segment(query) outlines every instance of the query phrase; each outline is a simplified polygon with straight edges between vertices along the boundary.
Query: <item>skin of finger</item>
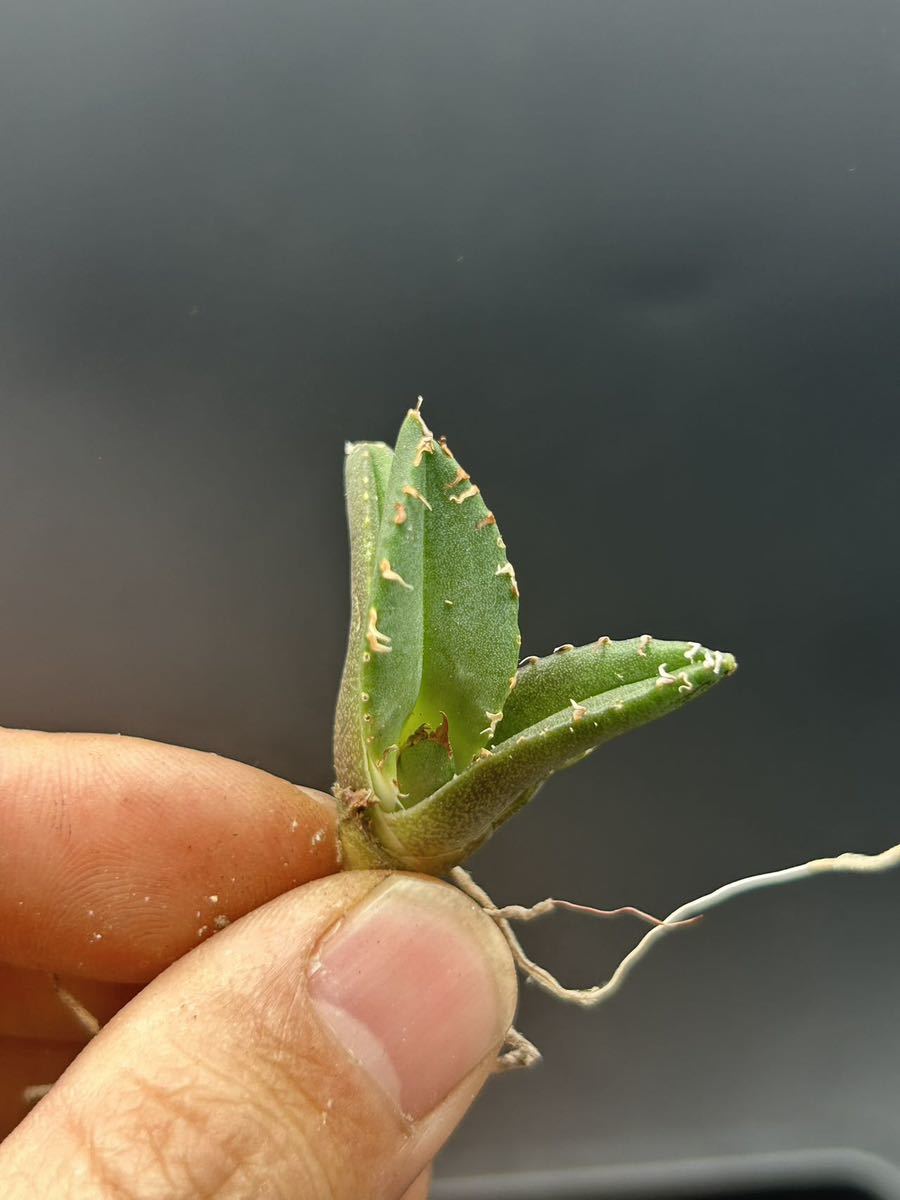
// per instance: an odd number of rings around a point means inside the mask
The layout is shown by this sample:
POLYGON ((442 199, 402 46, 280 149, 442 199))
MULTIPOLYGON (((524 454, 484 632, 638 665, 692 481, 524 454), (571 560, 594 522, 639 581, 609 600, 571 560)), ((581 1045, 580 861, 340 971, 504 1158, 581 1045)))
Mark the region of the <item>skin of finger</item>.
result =
POLYGON ((219 928, 287 890, 337 870, 336 812, 329 796, 301 788, 249 766, 205 753, 126 737, 0 730, 0 960, 12 965, 116 982, 145 982, 219 928))
POLYGON ((27 1039, 0 1037, 0 1142, 7 1137, 29 1111, 22 1097, 25 1089, 37 1084, 52 1082, 60 1076, 83 1048, 81 1044, 27 1039))
POLYGON ((430 1188, 432 1172, 430 1166, 420 1175, 407 1191, 403 1193, 401 1200, 427 1200, 430 1188))
MULTIPOLYGON (((63 1002, 49 972, 28 970, 0 963, 0 1036, 32 1038, 65 1042, 78 1041, 86 1043, 90 1036, 71 1009, 63 1002)), ((63 976, 59 980, 62 987, 103 1025, 138 992, 139 985, 110 983, 63 976)))
POLYGON ((434 1111, 414 1126, 336 1043, 309 1001, 306 982, 310 957, 323 934, 385 879, 384 872, 349 872, 324 879, 275 900, 180 961, 148 986, 83 1052, 55 1088, 9 1138, 0 1156, 0 1194, 15 1200, 29 1194, 25 1180, 39 1178, 46 1193, 74 1198, 165 1194, 175 1200, 202 1195, 224 1200, 255 1194, 263 1179, 273 1195, 389 1200, 402 1196, 427 1166, 494 1067, 496 1047, 434 1111), (285 944, 303 948, 286 957, 285 944))

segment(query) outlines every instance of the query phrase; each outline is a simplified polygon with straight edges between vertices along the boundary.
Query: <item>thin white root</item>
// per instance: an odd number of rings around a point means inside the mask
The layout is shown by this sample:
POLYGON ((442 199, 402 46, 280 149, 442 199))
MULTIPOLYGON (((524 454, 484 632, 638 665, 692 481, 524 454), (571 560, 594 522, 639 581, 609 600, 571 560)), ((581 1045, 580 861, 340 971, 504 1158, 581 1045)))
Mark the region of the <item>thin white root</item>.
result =
POLYGON ((462 867, 456 867, 451 872, 451 878, 462 891, 478 903, 495 922, 506 940, 516 965, 525 976, 550 994, 568 1002, 584 1005, 591 1003, 582 997, 587 994, 577 990, 565 988, 551 973, 529 958, 513 930, 508 918, 499 915, 500 911, 489 896, 462 867))
POLYGON ((877 873, 900 866, 900 843, 878 854, 871 855, 848 852, 834 857, 814 860, 797 866, 756 875, 729 883, 676 909, 663 921, 656 924, 621 961, 607 982, 587 989, 567 989, 549 972, 532 961, 525 953, 510 925, 510 917, 526 920, 560 907, 581 911, 583 907, 558 901, 542 902, 534 907, 538 912, 514 906, 504 910, 495 906, 489 897, 462 868, 457 867, 450 874, 458 887, 482 906, 495 921, 506 939, 517 965, 527 977, 544 990, 562 1000, 584 1007, 593 1007, 611 998, 621 987, 629 973, 648 952, 657 940, 673 930, 693 923, 721 904, 735 897, 769 887, 787 884, 821 873, 877 873), (521 913, 531 914, 522 918, 521 913))
POLYGON ((76 999, 62 984, 58 976, 54 974, 51 976, 55 992, 63 1005, 77 1021, 83 1031, 89 1038, 93 1038, 99 1033, 101 1026, 97 1018, 76 999))
POLYGON ((504 1044, 495 1064, 495 1072, 500 1073, 512 1070, 532 1068, 540 1062, 542 1057, 540 1051, 523 1035, 512 1026, 507 1034, 504 1044))
MULTIPOLYGON (((486 908, 488 915, 510 921, 527 922, 559 910, 563 910, 599 918, 612 918, 628 915, 633 916, 653 926, 659 926, 665 924, 663 920, 633 906, 624 906, 610 910, 605 910, 569 901, 552 898, 547 898, 531 906, 510 905, 497 908, 486 908)), ((683 926, 696 924, 703 916, 697 916, 678 923, 683 926)))
MULTIPOLYGON (((51 973, 51 979, 54 991, 62 1004, 70 1013, 90 1040, 99 1033, 101 1026, 99 1020, 64 987, 58 975, 51 973)), ((28 1086, 22 1090, 21 1096, 23 1104, 30 1109, 52 1089, 53 1082, 28 1086)))

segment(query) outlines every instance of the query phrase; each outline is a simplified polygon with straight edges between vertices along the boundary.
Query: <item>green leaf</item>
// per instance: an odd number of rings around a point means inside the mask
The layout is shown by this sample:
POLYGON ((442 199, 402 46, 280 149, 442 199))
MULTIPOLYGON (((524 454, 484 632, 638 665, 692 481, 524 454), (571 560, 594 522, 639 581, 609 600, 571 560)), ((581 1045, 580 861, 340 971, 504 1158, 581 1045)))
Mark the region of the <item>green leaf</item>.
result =
POLYGON ((423 648, 424 520, 427 504, 424 498, 423 425, 418 413, 411 409, 400 430, 385 491, 377 544, 374 555, 362 647, 362 708, 371 779, 381 802, 392 808, 397 802, 395 771, 396 754, 408 718, 421 689, 423 648))
POLYGON ((437 725, 442 713, 447 715, 456 770, 462 771, 491 739, 513 680, 520 647, 518 624, 518 588, 500 531, 479 490, 441 439, 427 460, 426 493, 430 506, 425 514, 424 656, 421 692, 409 725, 437 725))
POLYGON ((732 655, 694 656, 675 672, 653 670, 650 662, 645 663, 645 676, 566 707, 534 723, 498 745, 493 753, 485 751, 475 764, 412 809, 387 813, 374 810, 370 815, 372 831, 393 862, 407 869, 441 872, 464 860, 551 775, 585 757, 600 744, 676 709, 698 697, 737 668, 732 655))
POLYGON ((525 659, 517 671, 516 682, 503 710, 503 718, 496 731, 495 745, 568 705, 571 700, 578 701, 657 674, 661 665, 674 674, 696 661, 706 659, 715 667, 714 653, 694 642, 663 640, 644 636, 616 642, 604 637, 580 647, 563 646, 547 657, 525 659))
POLYGON ((450 780, 454 775, 452 751, 449 740, 449 729, 447 719, 445 715, 441 724, 435 731, 425 724, 414 732, 401 749, 397 761, 397 779, 403 808, 413 805, 431 794, 450 780))
POLYGON ((401 428, 384 497, 363 629, 361 694, 365 742, 369 751, 369 778, 382 805, 391 810, 406 789, 396 779, 398 747, 420 726, 437 729, 446 715, 455 769, 462 770, 492 737, 513 680, 520 641, 518 630, 518 588, 499 531, 478 490, 444 444, 436 441, 417 410, 411 410, 401 428))
POLYGON ((339 786, 353 790, 370 787, 362 719, 362 657, 365 646, 366 615, 370 606, 369 595, 385 487, 393 455, 391 449, 383 443, 358 443, 348 446, 345 464, 345 488, 351 559, 351 611, 347 653, 338 697, 334 735, 334 758, 336 778, 339 786))

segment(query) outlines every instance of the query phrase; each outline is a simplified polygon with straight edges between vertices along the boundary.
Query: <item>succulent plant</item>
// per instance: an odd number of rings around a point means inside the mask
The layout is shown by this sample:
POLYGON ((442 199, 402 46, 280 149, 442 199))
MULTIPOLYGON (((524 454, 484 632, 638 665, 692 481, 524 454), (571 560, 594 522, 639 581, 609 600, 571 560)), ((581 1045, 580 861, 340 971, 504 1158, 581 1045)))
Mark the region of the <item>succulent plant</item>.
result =
POLYGON ((348 444, 345 477, 351 556, 351 623, 335 723, 334 760, 344 862, 349 868, 383 866, 442 874, 464 861, 555 772, 585 758, 600 744, 689 703, 736 669, 734 657, 690 641, 661 640, 645 635, 618 642, 603 636, 585 646, 560 645, 549 657, 519 659, 518 584, 494 515, 443 439, 435 439, 417 407, 407 413, 393 450, 381 442, 348 444))

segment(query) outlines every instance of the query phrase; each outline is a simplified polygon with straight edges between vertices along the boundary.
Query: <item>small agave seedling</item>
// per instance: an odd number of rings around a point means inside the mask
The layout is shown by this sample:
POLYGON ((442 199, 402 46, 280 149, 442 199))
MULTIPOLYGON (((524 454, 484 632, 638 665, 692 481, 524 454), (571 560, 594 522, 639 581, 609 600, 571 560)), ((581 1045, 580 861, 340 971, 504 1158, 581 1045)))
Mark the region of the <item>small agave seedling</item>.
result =
MULTIPOLYGON (((546 658, 529 657, 519 663, 518 587, 496 519, 442 437, 436 440, 417 409, 409 410, 393 450, 381 442, 347 445, 346 491, 351 553, 351 623, 335 723, 334 756, 343 868, 385 867, 448 875, 495 919, 521 969, 543 989, 567 1001, 591 1007, 615 994, 629 972, 660 936, 691 923, 734 896, 828 872, 878 872, 900 865, 900 844, 875 855, 847 853, 735 881, 678 908, 662 921, 631 907, 605 911, 549 898, 533 906, 498 908, 460 866, 501 824, 529 801, 550 775, 581 760, 606 741, 685 705, 736 670, 734 657, 692 641, 663 641, 646 634, 617 643, 604 635, 586 646, 562 645, 546 658), (510 922, 533 919, 558 907, 606 917, 629 913, 653 925, 604 984, 569 990, 524 953, 510 922)), ((540 1055, 523 1036, 512 1029, 498 1063, 501 1068, 531 1065, 540 1055)), ((97 1019, 54 979, 57 994, 90 1037, 100 1029, 97 1019)), ((43 1084, 25 1092, 29 1104, 48 1090, 43 1084)))
POLYGON ((647 635, 618 642, 604 636, 583 647, 564 645, 545 658, 529 657, 519 664, 518 585, 495 516, 443 438, 435 439, 418 408, 409 410, 393 450, 383 443, 355 443, 346 448, 346 492, 351 552, 352 606, 348 648, 336 713, 334 752, 344 862, 349 868, 383 866, 442 874, 462 863, 555 772, 585 758, 600 744, 687 704, 736 670, 734 657, 690 641, 660 640, 647 635))
MULTIPOLYGON (((381 442, 347 445, 346 492, 351 554, 351 623, 335 723, 334 758, 344 868, 385 867, 448 875, 496 920, 522 970, 543 989, 567 1001, 590 1007, 614 995, 632 968, 661 935, 694 922, 724 901, 745 893, 827 872, 876 872, 900 865, 900 844, 876 855, 847 853, 738 880, 681 906, 661 921, 632 907, 606 911, 549 899, 530 907, 497 908, 460 865, 537 792, 550 775, 583 759, 604 742, 685 705, 737 670, 734 657, 693 641, 661 640, 648 635, 617 642, 605 636, 578 648, 565 644, 546 657, 519 660, 518 584, 494 515, 443 439, 434 439, 418 407, 408 412, 393 450, 381 442), (568 989, 526 955, 510 923, 540 916, 559 907, 605 917, 630 912, 653 925, 605 983, 584 989, 568 989)), ((512 1030, 500 1066, 526 1066, 540 1057, 528 1041, 512 1030)))

